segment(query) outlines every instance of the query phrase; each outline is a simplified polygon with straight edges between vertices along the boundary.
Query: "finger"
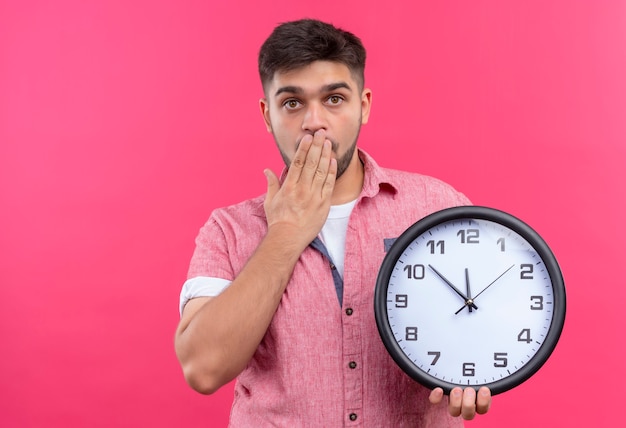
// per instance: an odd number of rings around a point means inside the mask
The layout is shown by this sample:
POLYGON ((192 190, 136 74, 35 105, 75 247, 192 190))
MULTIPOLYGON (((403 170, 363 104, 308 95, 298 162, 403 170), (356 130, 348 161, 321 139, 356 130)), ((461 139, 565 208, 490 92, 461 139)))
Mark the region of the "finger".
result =
POLYGON ((271 201, 280 188, 279 179, 274 173, 274 172, 268 169, 264 169, 264 174, 267 180, 267 190, 266 201, 271 201))
POLYGON ((337 174, 337 162, 335 158, 331 158, 329 168, 322 189, 322 195, 321 195, 323 199, 330 198, 333 192, 337 174))
POLYGON ((463 419, 467 420, 471 420, 475 417, 476 411, 476 392, 473 388, 469 387, 463 391, 462 405, 461 412, 463 419))
POLYGON ((323 170, 320 170, 320 163, 326 139, 325 136, 325 131, 321 130, 317 130, 313 136, 313 140, 308 150, 299 181, 312 185, 316 177, 325 177, 328 166, 327 164, 323 170))
POLYGON ((429 399, 430 403, 436 405, 441 403, 443 399, 444 395, 443 389, 439 387, 432 390, 429 396, 429 399))
POLYGON ((317 167, 314 172, 312 186, 322 186, 324 185, 330 170, 332 155, 332 145, 329 140, 325 140, 322 145, 321 150, 320 156, 317 167))
POLYGON ((301 139, 293 159, 292 160, 285 178, 285 183, 295 183, 299 181, 304 167, 306 162, 308 152, 313 140, 313 136, 308 134, 301 139))
POLYGON ((488 412, 491 404, 492 397, 489 388, 485 387, 481 387, 478 392, 476 402, 476 412, 479 414, 484 414, 488 412))
POLYGON ((455 387, 450 391, 449 398, 449 404, 448 406, 450 415, 457 417, 461 415, 462 402, 463 394, 463 390, 459 387, 455 387))
MULTIPOLYGON (((330 162, 332 155, 332 145, 330 140, 324 140, 322 144, 320 154, 314 174, 313 179, 314 183, 322 183, 324 182, 329 171, 330 166, 330 162)), ((310 151, 314 150, 312 146, 310 151)))

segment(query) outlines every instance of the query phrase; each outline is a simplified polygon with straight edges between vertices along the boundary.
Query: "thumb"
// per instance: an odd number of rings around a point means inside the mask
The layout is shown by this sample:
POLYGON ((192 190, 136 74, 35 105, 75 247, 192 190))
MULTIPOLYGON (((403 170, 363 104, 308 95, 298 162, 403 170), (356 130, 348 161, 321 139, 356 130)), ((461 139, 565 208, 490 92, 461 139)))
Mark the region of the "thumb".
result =
POLYGON ((268 188, 267 186, 267 194, 266 199, 269 200, 273 199, 273 198, 278 191, 280 187, 279 181, 278 177, 274 173, 274 172, 269 169, 264 169, 264 175, 266 176, 268 188))

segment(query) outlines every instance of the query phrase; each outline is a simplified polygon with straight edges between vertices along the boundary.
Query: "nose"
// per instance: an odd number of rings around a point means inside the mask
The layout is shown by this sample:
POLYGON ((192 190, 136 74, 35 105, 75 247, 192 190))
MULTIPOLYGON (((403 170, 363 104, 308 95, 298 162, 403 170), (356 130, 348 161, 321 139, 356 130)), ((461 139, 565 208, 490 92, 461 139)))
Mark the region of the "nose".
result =
POLYGON ((322 129, 327 130, 327 125, 326 116, 324 107, 318 103, 309 103, 306 108, 302 124, 302 130, 312 133, 315 133, 317 130, 322 129))

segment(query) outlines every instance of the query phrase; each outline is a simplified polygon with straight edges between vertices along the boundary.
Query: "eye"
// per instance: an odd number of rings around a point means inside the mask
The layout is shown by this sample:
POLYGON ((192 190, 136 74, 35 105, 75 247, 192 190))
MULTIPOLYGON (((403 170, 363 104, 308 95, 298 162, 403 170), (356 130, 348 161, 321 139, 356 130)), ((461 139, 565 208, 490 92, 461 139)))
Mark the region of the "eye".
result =
POLYGON ((327 100, 329 104, 334 105, 339 105, 344 101, 343 97, 336 95, 332 95, 327 100))
POLYGON ((298 108, 300 106, 300 102, 298 100, 294 99, 287 99, 284 103, 283 101, 283 105, 286 109, 291 110, 298 108))

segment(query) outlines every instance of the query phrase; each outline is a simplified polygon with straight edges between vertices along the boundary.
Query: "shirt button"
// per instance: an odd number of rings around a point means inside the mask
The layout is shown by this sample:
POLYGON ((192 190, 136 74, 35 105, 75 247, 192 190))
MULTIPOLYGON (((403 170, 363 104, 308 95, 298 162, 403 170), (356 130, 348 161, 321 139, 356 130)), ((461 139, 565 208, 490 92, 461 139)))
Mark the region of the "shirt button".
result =
POLYGON ((349 364, 349 366, 351 369, 355 369, 357 367, 357 363, 355 361, 351 361, 349 364))
POLYGON ((332 263, 330 263, 330 266, 331 270, 336 270, 336 266, 332 263))
POLYGON ((351 316, 353 313, 353 309, 351 308, 347 308, 345 311, 346 315, 351 316))
POLYGON ((357 415, 356 413, 352 413, 349 415, 349 419, 352 421, 355 421, 357 419, 357 415))

